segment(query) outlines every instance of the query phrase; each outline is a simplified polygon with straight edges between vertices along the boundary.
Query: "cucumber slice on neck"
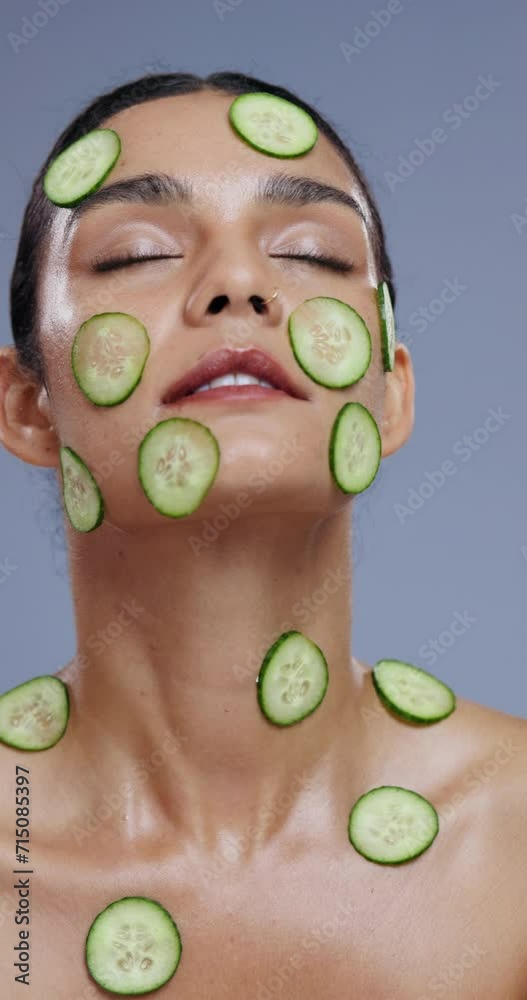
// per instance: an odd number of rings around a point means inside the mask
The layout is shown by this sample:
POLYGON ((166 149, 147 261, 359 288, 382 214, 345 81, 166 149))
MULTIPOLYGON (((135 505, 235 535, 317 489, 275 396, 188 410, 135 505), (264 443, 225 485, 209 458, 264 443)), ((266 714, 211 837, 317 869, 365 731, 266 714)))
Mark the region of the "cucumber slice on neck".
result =
POLYGON ((159 989, 172 978, 180 962, 182 951, 182 944, 178 927, 168 911, 157 901, 144 897, 133 896, 122 898, 110 904, 96 916, 89 930, 85 945, 86 962, 90 975, 100 987, 112 993, 129 996, 141 995, 159 989))
POLYGON ((219 467, 220 449, 217 440, 207 427, 192 419, 176 417, 159 422, 144 437, 138 449, 138 470, 139 480, 146 497, 160 513, 170 517, 183 517, 193 512, 200 504, 214 482, 219 467))
POLYGON ((394 366, 395 346, 396 340, 395 321, 391 299, 387 283, 384 280, 377 288, 377 298, 380 312, 381 324, 381 346, 383 366, 385 371, 393 371, 394 366))
POLYGON ((46 171, 43 182, 44 192, 51 201, 59 206, 72 207, 97 190, 113 168, 121 152, 121 140, 113 129, 95 129, 81 137, 60 153, 46 171))
POLYGON ((439 830, 439 817, 433 805, 416 792, 396 786, 381 786, 371 790, 360 797, 351 810, 348 831, 351 844, 366 859, 382 864, 400 864, 417 857, 430 847, 439 830))
POLYGON ((313 381, 329 388, 344 388, 357 382, 365 373, 370 363, 372 351, 371 336, 361 316, 348 304, 332 297, 320 296, 305 300, 290 315, 288 325, 289 340, 297 362, 313 381))
POLYGON ((380 464, 382 448, 381 436, 377 425, 370 411, 356 400, 345 404, 339 411, 332 427, 329 448, 329 461, 331 473, 336 484, 343 493, 360 493, 369 487, 376 475, 380 464))
POLYGON ((304 155, 315 145, 318 137, 318 128, 310 115, 297 105, 286 99, 264 92, 256 92, 241 95, 234 100, 229 109, 229 119, 236 133, 246 142, 254 148, 269 155, 286 158, 304 155))
POLYGON ((79 532, 88 532, 93 530, 101 524, 104 516, 104 507, 102 495, 96 480, 80 457, 72 448, 65 446, 60 448, 60 457, 63 481, 63 493, 65 508, 72 526, 79 532))
POLYGON ((66 731, 70 709, 68 688, 62 680, 51 675, 45 675, 31 679, 21 684, 0 696, 0 741, 15 748, 30 751, 38 751, 51 748, 60 740, 66 731))
POLYGON ((257 691, 258 703, 263 713, 270 722, 280 726, 287 726, 302 721, 318 707, 325 696, 329 681, 327 662, 321 650, 314 642, 298 631, 292 630, 282 634, 269 649, 262 663, 257 680, 257 691))
POLYGON ((89 400, 96 405, 105 406, 117 405, 129 397, 140 381, 150 350, 150 340, 144 325, 130 314, 116 312, 96 314, 82 324, 77 332, 72 345, 71 356, 72 369, 78 385, 89 400))
POLYGON ((453 712, 456 706, 456 696, 450 687, 423 669, 401 661, 384 659, 377 662, 372 672, 372 681, 378 696, 385 705, 401 717, 413 722, 433 723, 443 720, 453 712))

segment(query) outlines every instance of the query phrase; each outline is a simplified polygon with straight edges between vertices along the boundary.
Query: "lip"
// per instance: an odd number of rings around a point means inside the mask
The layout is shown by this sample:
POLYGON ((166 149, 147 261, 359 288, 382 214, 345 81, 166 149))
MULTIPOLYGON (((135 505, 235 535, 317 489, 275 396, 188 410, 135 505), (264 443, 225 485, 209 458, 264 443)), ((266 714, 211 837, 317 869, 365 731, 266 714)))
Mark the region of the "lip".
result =
POLYGON ((254 398, 277 398, 284 395, 303 400, 308 398, 296 383, 273 357, 255 346, 241 349, 222 348, 209 352, 192 368, 178 379, 170 383, 161 400, 164 405, 196 398, 206 399, 235 398, 245 399, 254 398), (193 390, 215 378, 232 372, 243 372, 268 381, 274 385, 272 389, 256 385, 238 386, 221 386, 193 394, 193 390))

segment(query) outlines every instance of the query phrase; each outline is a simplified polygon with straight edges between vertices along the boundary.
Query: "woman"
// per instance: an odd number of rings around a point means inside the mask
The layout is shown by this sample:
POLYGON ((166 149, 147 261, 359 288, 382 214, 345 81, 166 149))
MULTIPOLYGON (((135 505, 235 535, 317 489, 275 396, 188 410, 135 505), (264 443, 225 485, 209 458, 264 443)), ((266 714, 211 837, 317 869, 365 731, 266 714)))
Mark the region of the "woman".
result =
MULTIPOLYGON (((161 996, 266 1000, 270 997, 419 1000, 441 997, 523 1000, 527 997, 527 809, 525 798, 527 722, 459 698, 454 711, 435 725, 407 723, 379 700, 369 667, 352 654, 350 507, 352 495, 336 488, 328 464, 328 440, 338 409, 355 399, 368 408, 380 429, 383 459, 402 447, 413 429, 414 385, 410 353, 397 343, 391 372, 383 368, 376 288, 383 280, 396 298, 381 220, 361 172, 331 127, 310 107, 282 88, 234 73, 217 73, 205 79, 183 73, 136 81, 94 101, 59 138, 38 176, 24 219, 12 285, 13 346, 1 349, 0 436, 6 449, 28 463, 55 467, 60 484, 60 447, 72 447, 96 477, 104 500, 104 518, 94 531, 77 531, 66 520, 78 647, 74 659, 54 675, 68 684, 71 712, 65 734, 52 748, 35 755, 2 745, 4 886, 12 879, 13 815, 10 810, 15 764, 31 769, 31 881, 30 996, 69 1000, 105 995, 84 964, 84 944, 93 919, 112 902, 131 895, 156 900, 169 911, 181 934, 182 956, 161 996), (185 518, 164 517, 146 498, 137 475, 137 450, 151 427, 174 416, 196 420, 210 429, 222 449, 219 471, 200 505, 185 518), (301 302, 321 295, 351 304, 371 331, 372 357, 365 375, 347 388, 329 389, 310 378, 293 355, 287 337, 288 317, 301 302), (144 323, 152 346, 140 382, 121 406, 96 406, 79 390, 70 361, 72 338, 86 318, 108 311, 127 313, 144 323), (404 865, 377 864, 353 848, 347 827, 351 808, 365 792, 386 784, 412 790, 433 804, 441 820, 438 834, 427 850, 404 865), (272 725, 257 701, 255 682, 266 650, 286 631, 299 630, 321 649, 329 668, 329 684, 320 705, 296 725, 272 725), (305 155, 286 159, 265 155, 230 128, 228 112, 236 96, 256 91, 281 96, 309 112, 319 129, 318 141, 305 155), (41 188, 46 171, 61 151, 95 127, 116 130, 122 154, 98 191, 74 208, 53 205, 41 188), (232 388, 229 394, 207 390, 170 402, 170 391, 213 351, 230 349, 230 371, 243 370, 247 350, 286 392, 232 388), (177 178, 169 192, 148 174, 177 178)), ((10 937, 16 933, 7 893, 1 962, 4 997, 18 996, 10 937)))

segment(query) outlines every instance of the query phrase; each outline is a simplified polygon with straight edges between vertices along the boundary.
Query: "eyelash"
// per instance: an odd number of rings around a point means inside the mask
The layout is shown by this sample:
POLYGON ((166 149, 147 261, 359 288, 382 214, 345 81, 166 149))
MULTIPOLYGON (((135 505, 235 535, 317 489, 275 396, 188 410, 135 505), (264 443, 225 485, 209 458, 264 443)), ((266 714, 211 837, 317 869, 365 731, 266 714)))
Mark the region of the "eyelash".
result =
MULTIPOLYGON (((92 263, 92 269, 99 273, 128 266, 148 260, 179 259, 172 255, 129 254, 129 255, 118 256, 107 258, 96 257, 92 263)), ((346 274, 350 273, 354 268, 354 264, 337 257, 307 253, 295 255, 291 254, 279 255, 273 255, 277 259, 300 260, 329 269, 335 272, 346 274)))

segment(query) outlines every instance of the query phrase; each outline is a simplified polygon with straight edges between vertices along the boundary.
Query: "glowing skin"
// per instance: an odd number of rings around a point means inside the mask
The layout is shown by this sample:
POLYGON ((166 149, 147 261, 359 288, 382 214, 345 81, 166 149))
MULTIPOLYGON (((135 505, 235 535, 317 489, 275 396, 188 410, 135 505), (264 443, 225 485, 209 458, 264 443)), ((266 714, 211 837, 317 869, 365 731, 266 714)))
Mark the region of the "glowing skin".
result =
MULTIPOLYGON (((232 96, 203 93, 144 102, 107 120, 122 138, 122 155, 103 187, 148 171, 187 176, 196 188, 196 208, 108 204, 84 215, 67 235, 68 209, 59 209, 42 287, 40 330, 49 373, 49 397, 23 380, 7 347, 0 354, 0 436, 6 448, 25 461, 57 468, 59 443, 68 442, 93 469, 101 465, 107 520, 86 536, 67 525, 78 657, 56 674, 69 679, 72 707, 67 733, 56 747, 31 759, 35 906, 40 908, 34 967, 40 993, 63 1000, 90 995, 88 974, 67 956, 80 954, 89 923, 108 901, 135 893, 159 899, 177 918, 187 949, 176 977, 180 996, 214 996, 248 1000, 269 991, 293 1000, 348 996, 352 980, 358 995, 378 1000, 400 983, 409 997, 429 994, 429 980, 461 962, 465 943, 481 949, 461 979, 468 998, 523 1000, 527 992, 525 722, 460 699, 454 715, 426 731, 395 719, 379 705, 367 667, 352 654, 351 498, 334 487, 326 459, 330 429, 340 405, 357 399, 371 411, 381 431, 384 458, 407 442, 413 426, 414 383, 409 352, 399 343, 393 373, 382 372, 376 270, 366 227, 352 209, 330 202, 299 206, 255 205, 252 200, 258 180, 281 173, 318 179, 362 200, 345 165, 322 135, 308 155, 286 161, 261 154, 238 139, 226 119, 232 96), (202 420, 218 439, 223 457, 214 487, 193 516, 175 521, 162 517, 143 495, 137 476, 137 445, 151 425, 171 414, 202 420), (348 844, 347 822, 353 802, 370 787, 392 783, 418 791, 448 817, 433 849, 395 874, 365 861, 348 844), (372 335, 373 356, 364 379, 342 391, 317 386, 295 365, 287 340, 287 317, 300 302, 317 294, 341 298, 358 311, 372 335), (68 358, 72 339, 82 320, 107 309, 131 313, 146 325, 152 349, 140 384, 122 407, 93 407, 78 391, 68 358), (259 346, 278 358, 309 399, 198 401, 160 408, 167 384, 222 344, 259 346), (267 648, 285 628, 299 628, 324 651, 332 678, 322 704, 308 719, 285 730, 268 724, 255 701, 255 675, 267 648), (148 248, 184 256, 97 275, 89 270, 93 256, 148 248), (348 275, 274 256, 291 252, 328 251, 355 262, 348 275), (488 781, 473 778, 498 751, 498 739, 505 749, 488 781), (268 299, 277 286, 281 293, 258 313, 250 296, 268 299), (268 982, 283 969, 282 993, 268 982)), ((389 567, 371 595, 386 636, 362 638, 380 654, 406 658, 404 649, 382 649, 388 634, 384 610, 404 576, 405 566, 389 567)), ((3 885, 12 884, 13 813, 4 809, 0 836, 3 885)), ((13 753, 0 746, 0 795, 12 802, 13 753)), ((0 974, 11 978, 11 951, 0 949, 0 974)), ((424 625, 409 620, 408 635, 417 645, 424 625)))

